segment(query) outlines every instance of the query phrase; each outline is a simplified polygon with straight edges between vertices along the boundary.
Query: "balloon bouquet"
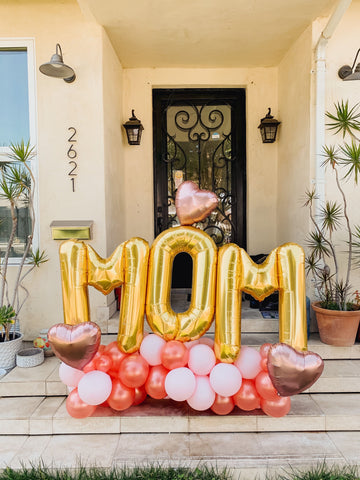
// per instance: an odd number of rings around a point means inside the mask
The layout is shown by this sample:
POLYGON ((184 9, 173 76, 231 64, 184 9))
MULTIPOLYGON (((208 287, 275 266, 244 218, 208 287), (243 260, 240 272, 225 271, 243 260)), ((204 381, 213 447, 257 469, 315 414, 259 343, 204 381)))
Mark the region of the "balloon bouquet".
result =
MULTIPOLYGON (((249 411, 261 408, 265 414, 275 417, 282 417, 289 412, 291 405, 290 397, 307 389, 319 378, 323 369, 323 361, 317 354, 307 351, 299 351, 284 343, 262 345, 260 351, 243 345, 234 363, 225 363, 216 358, 213 339, 204 336, 192 341, 167 340, 156 334, 145 335, 141 342, 139 350, 132 353, 123 353, 116 341, 106 345, 100 345, 102 331, 94 322, 84 322, 77 325, 57 324, 48 331, 48 338, 54 353, 62 362, 59 369, 60 378, 70 391, 66 403, 67 412, 74 418, 84 418, 93 414, 99 404, 119 412, 142 403, 148 396, 159 400, 167 398, 180 402, 185 402, 196 411, 212 410, 217 415, 227 415, 236 407, 243 411, 249 411)), ((186 181, 178 188, 176 203, 178 217, 182 225, 190 225, 205 218, 217 207, 217 198, 212 192, 202 191, 192 182, 186 181)))

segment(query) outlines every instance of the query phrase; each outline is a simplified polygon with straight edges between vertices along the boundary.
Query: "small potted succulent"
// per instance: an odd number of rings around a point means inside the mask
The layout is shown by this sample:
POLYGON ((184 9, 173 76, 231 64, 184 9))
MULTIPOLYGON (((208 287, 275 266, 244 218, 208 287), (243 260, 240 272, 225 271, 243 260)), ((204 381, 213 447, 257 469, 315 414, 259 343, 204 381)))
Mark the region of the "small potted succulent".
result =
POLYGON ((330 168, 334 175, 338 192, 336 200, 328 200, 320 208, 319 216, 314 215, 314 203, 317 198, 314 190, 306 192, 306 200, 305 204, 309 209, 313 229, 308 236, 307 243, 309 250, 306 260, 306 270, 312 277, 319 301, 312 304, 315 312, 321 340, 327 344, 342 346, 352 345, 355 341, 360 319, 360 306, 359 297, 350 281, 351 271, 359 265, 360 243, 360 226, 352 225, 349 216, 349 201, 346 196, 343 181, 352 178, 356 187, 360 178, 360 144, 358 134, 360 130, 360 114, 358 106, 349 107, 348 101, 335 104, 335 113, 325 113, 330 122, 326 126, 336 134, 342 134, 343 143, 336 146, 323 146, 323 166, 330 168))
MULTIPOLYGON (((0 199, 10 211, 10 217, 0 218, 0 230, 3 229, 2 235, 6 240, 0 252, 0 368, 10 369, 15 366, 16 355, 21 348, 22 336, 17 326, 20 311, 29 295, 29 292, 23 283, 24 279, 34 268, 47 261, 44 252, 33 251, 32 247, 35 221, 34 206, 34 192, 35 180, 29 164, 35 154, 34 149, 30 144, 22 141, 18 144, 11 144, 10 149, 4 160, 0 160, 0 199), (19 212, 22 208, 27 210, 29 226, 29 231, 23 242, 22 251, 14 263, 12 257, 14 251, 18 246, 17 240, 19 212), (14 278, 8 279, 9 265, 16 270, 14 278), (4 234, 6 224, 9 230, 4 234)), ((2 208, 0 212, 6 213, 6 208, 2 208)))
POLYGON ((22 339, 22 335, 17 332, 13 331, 13 332, 10 331, 12 326, 15 322, 16 313, 11 305, 3 305, 0 309, 0 367, 6 369, 12 368, 15 364, 16 353, 17 354, 21 347, 22 339))

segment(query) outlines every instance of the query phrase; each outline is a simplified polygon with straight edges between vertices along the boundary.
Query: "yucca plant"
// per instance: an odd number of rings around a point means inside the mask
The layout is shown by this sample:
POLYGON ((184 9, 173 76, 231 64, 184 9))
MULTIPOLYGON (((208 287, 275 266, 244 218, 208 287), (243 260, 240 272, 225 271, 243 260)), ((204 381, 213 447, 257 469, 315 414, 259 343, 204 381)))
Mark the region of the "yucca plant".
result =
POLYGON ((329 121, 327 128, 337 134, 341 134, 344 142, 340 145, 324 146, 323 151, 324 160, 322 166, 330 168, 335 177, 336 184, 341 201, 327 201, 320 209, 320 214, 316 217, 313 210, 316 197, 315 190, 307 191, 305 206, 309 208, 313 229, 306 242, 310 252, 306 259, 306 267, 307 273, 312 275, 322 308, 334 310, 350 310, 359 309, 359 304, 354 297, 350 280, 351 269, 360 265, 360 226, 351 224, 348 212, 348 202, 343 186, 343 182, 352 179, 357 186, 360 177, 360 119, 359 104, 350 107, 348 101, 342 101, 335 104, 335 113, 326 112, 329 121), (341 247, 336 244, 335 236, 340 232, 345 233, 346 237, 341 247), (346 265, 341 275, 339 256, 346 257, 346 265))
POLYGON ((22 142, 10 145, 10 151, 5 161, 0 162, 0 197, 10 209, 11 219, 11 230, 3 253, 0 259, 0 326, 5 332, 5 341, 10 340, 10 330, 11 324, 18 320, 19 314, 29 294, 22 281, 34 268, 47 261, 45 252, 33 251, 32 247, 35 221, 34 200, 34 192, 35 180, 29 164, 35 153, 34 147, 31 147, 29 142, 22 142), (21 205, 26 206, 29 213, 30 232, 27 236, 21 258, 10 268, 16 268, 15 280, 9 285, 8 278, 8 268, 10 263, 12 251, 15 243, 18 223, 18 212, 21 205))

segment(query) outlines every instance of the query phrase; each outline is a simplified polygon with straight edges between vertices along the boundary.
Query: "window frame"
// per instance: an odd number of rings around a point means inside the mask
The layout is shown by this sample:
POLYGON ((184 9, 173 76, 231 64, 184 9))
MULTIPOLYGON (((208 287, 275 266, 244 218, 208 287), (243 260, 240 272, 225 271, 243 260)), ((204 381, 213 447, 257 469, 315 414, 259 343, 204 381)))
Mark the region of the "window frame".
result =
MULTIPOLYGON (((35 46, 35 42, 33 38, 0 38, 0 50, 13 49, 26 49, 27 55, 28 83, 29 125, 29 138, 30 144, 36 148, 38 144, 37 131, 37 112, 36 89, 36 69, 35 46)), ((32 249, 35 250, 39 248, 39 213, 38 172, 38 159, 37 153, 30 162, 30 167, 35 179, 34 200, 35 222, 32 246, 32 249)), ((10 152, 9 147, 4 147, 0 146, 0 160, 4 161, 10 152)), ((9 260, 9 265, 17 265, 21 262, 21 257, 11 257, 9 260)))

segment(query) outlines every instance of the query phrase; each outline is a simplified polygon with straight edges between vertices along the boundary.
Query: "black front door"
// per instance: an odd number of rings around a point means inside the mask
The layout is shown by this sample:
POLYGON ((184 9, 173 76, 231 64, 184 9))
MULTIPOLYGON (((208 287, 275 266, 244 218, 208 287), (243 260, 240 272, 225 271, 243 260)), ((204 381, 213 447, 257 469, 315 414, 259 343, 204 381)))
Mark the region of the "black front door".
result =
MULTIPOLYGON (((192 180, 202 189, 214 191, 219 199, 219 206, 209 217, 195 225, 208 233, 218 246, 230 242, 234 242, 246 249, 246 164, 245 121, 245 89, 153 89, 154 156, 154 214, 155 236, 165 229, 179 225, 175 208, 175 197, 178 186, 185 180, 192 180)), ((181 275, 173 275, 173 287, 188 286, 188 280, 184 281, 181 275), (174 286, 175 279, 179 279, 179 284, 174 286)), ((191 259, 175 257, 174 270, 177 262, 183 265, 182 271, 186 270, 186 263, 191 268, 191 259)), ((188 279, 189 275, 185 273, 183 277, 188 279)))

